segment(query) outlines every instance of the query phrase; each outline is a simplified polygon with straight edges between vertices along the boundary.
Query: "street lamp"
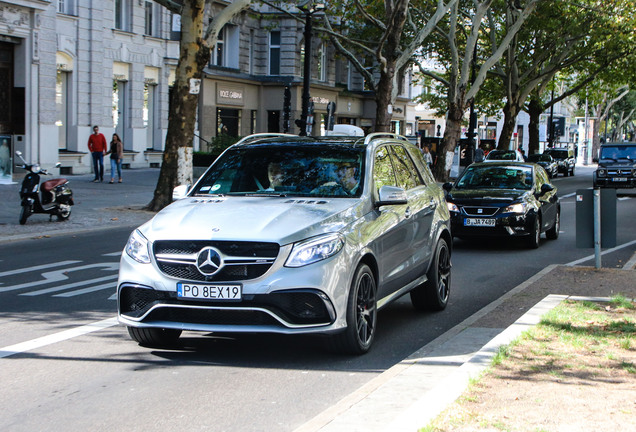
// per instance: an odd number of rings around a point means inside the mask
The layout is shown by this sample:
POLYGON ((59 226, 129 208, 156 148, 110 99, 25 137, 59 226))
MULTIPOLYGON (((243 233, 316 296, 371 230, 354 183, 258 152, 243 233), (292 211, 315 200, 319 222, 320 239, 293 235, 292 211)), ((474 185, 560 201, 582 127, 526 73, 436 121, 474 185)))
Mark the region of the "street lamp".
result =
POLYGON ((301 118, 295 121, 296 125, 300 128, 299 136, 306 136, 307 132, 310 100, 311 57, 312 17, 312 15, 325 9, 322 3, 314 3, 313 0, 304 0, 297 5, 297 8, 303 12, 305 16, 304 41, 304 65, 303 88, 301 104, 301 118))

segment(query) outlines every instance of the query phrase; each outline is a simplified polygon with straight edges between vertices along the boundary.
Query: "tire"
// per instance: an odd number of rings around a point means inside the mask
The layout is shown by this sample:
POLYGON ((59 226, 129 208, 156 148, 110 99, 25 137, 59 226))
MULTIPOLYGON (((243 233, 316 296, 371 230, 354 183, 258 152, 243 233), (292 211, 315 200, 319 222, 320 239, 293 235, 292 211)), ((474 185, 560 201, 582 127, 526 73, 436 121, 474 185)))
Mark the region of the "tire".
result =
POLYGON ((145 328, 127 327, 130 337, 141 345, 152 347, 165 347, 174 345, 178 339, 182 330, 155 328, 145 328))
POLYGON ((410 292, 411 302, 415 309, 420 310, 427 310, 440 311, 445 309, 448 303, 451 283, 451 256, 450 249, 447 243, 444 239, 440 238, 436 246, 434 257, 427 274, 427 281, 410 292))
POLYGON ((555 217, 555 221, 553 227, 546 231, 546 238, 551 240, 555 240, 559 237, 560 223, 560 210, 558 209, 555 217))
POLYGON ((575 175, 575 168, 574 165, 570 171, 570 175, 573 176, 575 175))
POLYGON ((566 169, 563 174, 565 176, 563 177, 568 177, 569 173, 569 170, 566 166, 566 169))
POLYGON ((367 265, 362 264, 357 269, 349 291, 346 314, 347 327, 344 331, 330 337, 328 342, 330 350, 345 354, 361 355, 369 351, 376 333, 377 315, 376 284, 374 275, 367 265))
POLYGON ((541 230, 540 229, 541 225, 540 221, 540 217, 538 214, 534 219, 534 221, 531 233, 528 236, 526 240, 527 247, 531 249, 535 249, 539 247, 541 230))
POLYGON ((20 215, 19 221, 20 225, 24 225, 26 222, 31 213, 32 209, 33 208, 29 205, 23 205, 21 210, 20 215))
POLYGON ((70 216, 71 212, 71 206, 67 205, 62 205, 58 210, 57 217, 59 221, 63 221, 67 220, 70 216))

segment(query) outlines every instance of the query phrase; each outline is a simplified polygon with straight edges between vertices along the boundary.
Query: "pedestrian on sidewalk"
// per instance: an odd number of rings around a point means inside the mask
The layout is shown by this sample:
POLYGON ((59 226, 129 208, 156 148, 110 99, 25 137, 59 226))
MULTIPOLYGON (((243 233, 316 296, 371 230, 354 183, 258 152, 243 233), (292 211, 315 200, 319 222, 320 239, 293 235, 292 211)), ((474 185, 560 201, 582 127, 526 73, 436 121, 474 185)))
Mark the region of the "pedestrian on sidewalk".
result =
POLYGON ((433 161, 432 155, 431 155, 429 147, 426 145, 422 148, 422 152, 424 159, 425 163, 426 162, 430 169, 432 169, 433 161))
POLYGON ((103 157, 107 150, 107 143, 104 135, 99 132, 99 128, 96 124, 93 128, 93 134, 89 135, 88 146, 90 152, 91 152, 95 177, 93 182, 102 182, 104 172, 103 157))
POLYGON ((115 176, 115 171, 117 171, 118 178, 118 182, 122 184, 122 171, 123 149, 123 144, 119 137, 117 133, 114 133, 110 145, 110 150, 105 154, 110 154, 111 174, 111 178, 108 184, 113 184, 115 176))

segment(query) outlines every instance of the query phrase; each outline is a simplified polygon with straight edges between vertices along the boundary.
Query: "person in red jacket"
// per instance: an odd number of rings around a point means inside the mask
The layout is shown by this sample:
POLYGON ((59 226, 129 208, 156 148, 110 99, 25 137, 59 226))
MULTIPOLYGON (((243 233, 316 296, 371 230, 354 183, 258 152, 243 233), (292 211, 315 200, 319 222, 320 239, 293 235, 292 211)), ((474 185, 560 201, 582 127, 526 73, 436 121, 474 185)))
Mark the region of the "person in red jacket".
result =
POLYGON ((92 157, 95 176, 94 182, 103 182, 104 166, 103 161, 104 155, 107 151, 107 143, 104 135, 99 132, 99 128, 96 124, 93 128, 93 134, 90 135, 88 142, 88 147, 92 157))

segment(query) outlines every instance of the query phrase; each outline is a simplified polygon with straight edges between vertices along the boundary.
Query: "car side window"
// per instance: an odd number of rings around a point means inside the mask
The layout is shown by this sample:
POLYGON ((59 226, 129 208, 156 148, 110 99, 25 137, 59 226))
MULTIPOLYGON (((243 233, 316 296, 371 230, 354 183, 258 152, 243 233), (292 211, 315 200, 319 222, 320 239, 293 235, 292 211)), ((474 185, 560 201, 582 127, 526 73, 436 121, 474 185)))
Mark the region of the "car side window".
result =
POLYGON ((395 158, 395 169, 398 185, 406 190, 409 190, 423 184, 420 176, 413 162, 402 145, 393 145, 392 148, 395 158))
POLYGON ((375 156, 375 161, 373 173, 373 179, 376 193, 383 186, 397 186, 394 170, 389 151, 388 146, 384 146, 377 149, 375 156))

